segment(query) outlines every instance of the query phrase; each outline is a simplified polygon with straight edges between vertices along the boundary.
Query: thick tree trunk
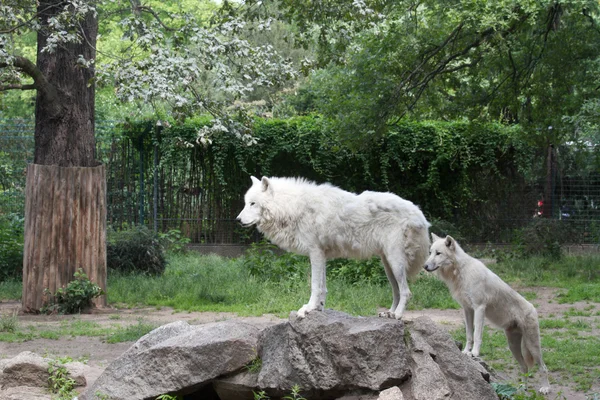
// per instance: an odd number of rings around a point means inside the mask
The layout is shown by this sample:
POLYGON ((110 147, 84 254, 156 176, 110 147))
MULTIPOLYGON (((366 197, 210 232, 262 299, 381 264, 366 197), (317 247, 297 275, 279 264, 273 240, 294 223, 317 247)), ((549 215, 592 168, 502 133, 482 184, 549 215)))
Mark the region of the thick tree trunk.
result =
MULTIPOLYGON (((95 59, 95 46, 98 27, 97 20, 90 12, 85 19, 80 21, 82 42, 77 44, 59 44, 53 53, 41 51, 47 44, 47 38, 43 29, 38 32, 37 55, 37 66, 50 86, 49 90, 37 90, 36 104, 35 145, 34 164, 91 167, 98 165, 95 159, 94 116, 95 86, 93 80, 95 73, 93 65, 87 67, 77 62, 81 55, 86 60, 95 59)), ((41 0, 37 9, 41 14, 41 26, 47 25, 47 20, 60 12, 64 2, 57 0, 41 0)))
MULTIPOLYGON (((48 301, 45 289, 54 294, 58 288, 65 287, 73 278, 74 273, 81 268, 90 280, 106 291, 106 204, 105 199, 106 185, 105 170, 103 165, 96 167, 64 167, 29 164, 27 171, 25 219, 24 263, 22 304, 24 312, 38 312, 48 301)), ((97 306, 106 306, 106 297, 102 296, 94 301, 97 306)))
MULTIPOLYGON (((94 64, 88 66, 84 60, 94 60, 98 26, 96 17, 91 13, 77 23, 81 43, 67 44, 58 44, 53 52, 41 52, 48 42, 46 34, 49 20, 71 5, 60 0, 42 0, 38 4, 41 28, 38 33, 37 73, 46 78, 35 80, 37 87, 34 164, 28 167, 26 200, 24 268, 22 304, 25 312, 38 312, 47 300, 44 294, 45 288, 53 293, 59 288, 67 285, 78 268, 82 269, 94 283, 106 289, 106 238, 105 175, 104 168, 95 160, 94 99, 94 64)), ((106 305, 106 300, 104 296, 96 301, 96 305, 106 305)))

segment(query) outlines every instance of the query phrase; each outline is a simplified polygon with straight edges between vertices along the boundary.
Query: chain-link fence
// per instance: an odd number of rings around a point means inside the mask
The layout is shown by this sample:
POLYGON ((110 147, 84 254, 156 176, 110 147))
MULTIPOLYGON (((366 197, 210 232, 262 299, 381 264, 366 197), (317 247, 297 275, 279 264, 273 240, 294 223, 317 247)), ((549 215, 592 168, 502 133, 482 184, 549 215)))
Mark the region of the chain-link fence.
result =
MULTIPOLYGON (((250 183, 246 174, 237 170, 228 177, 230 185, 240 185, 239 193, 224 195, 210 170, 210 163, 197 154, 174 165, 161 164, 162 153, 145 135, 153 135, 154 126, 149 125, 147 130, 136 137, 121 135, 116 121, 96 121, 97 158, 107 165, 107 212, 108 224, 117 229, 142 224, 161 232, 177 229, 193 243, 212 244, 245 244, 258 240, 257 231, 241 228, 234 219, 243 206, 243 193, 250 183)), ((544 176, 511 185, 515 189, 507 194, 499 183, 497 193, 489 193, 489 198, 476 200, 486 204, 470 215, 456 215, 453 220, 437 221, 458 227, 466 240, 472 243, 507 243, 513 240, 515 231, 530 226, 537 230, 535 222, 541 218, 559 221, 560 226, 566 227, 564 242, 582 244, 600 244, 600 173, 564 174, 554 165, 544 176)), ((24 120, 0 121, 0 214, 23 213, 26 164, 33 161, 33 122, 24 120)))

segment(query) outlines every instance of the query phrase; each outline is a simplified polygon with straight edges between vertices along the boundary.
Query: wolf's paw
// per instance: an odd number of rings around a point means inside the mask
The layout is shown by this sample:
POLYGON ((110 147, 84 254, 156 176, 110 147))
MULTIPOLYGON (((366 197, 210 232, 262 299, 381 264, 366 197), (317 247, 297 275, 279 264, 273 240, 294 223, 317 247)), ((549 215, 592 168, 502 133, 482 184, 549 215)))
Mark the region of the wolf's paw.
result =
POLYGON ((305 318, 307 314, 313 311, 322 311, 322 306, 321 308, 317 306, 312 306, 309 304, 305 304, 298 310, 297 314, 297 318, 305 318))
POLYGON ((539 393, 540 393, 544 395, 545 395, 549 394, 550 390, 550 387, 548 386, 542 386, 541 388, 540 386, 539 393))
POLYGON ((378 315, 379 317, 384 318, 395 318, 395 314, 393 312, 389 311, 384 311, 386 312, 380 312, 378 315))

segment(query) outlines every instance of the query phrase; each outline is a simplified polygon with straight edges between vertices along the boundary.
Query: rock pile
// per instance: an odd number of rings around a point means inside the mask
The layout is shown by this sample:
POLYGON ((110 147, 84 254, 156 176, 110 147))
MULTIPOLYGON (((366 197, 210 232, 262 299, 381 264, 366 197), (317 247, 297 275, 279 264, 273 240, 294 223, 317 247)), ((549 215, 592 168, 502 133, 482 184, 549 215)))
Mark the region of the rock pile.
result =
MULTIPOLYGON (((299 388, 301 396, 310 400, 344 399, 349 400, 428 400, 446 399, 475 400, 498 399, 490 383, 490 374, 477 362, 462 354, 453 339, 426 316, 409 322, 373 317, 353 317, 340 312, 328 310, 309 314, 305 319, 297 319, 293 314, 288 321, 262 329, 244 322, 230 321, 193 325, 180 321, 159 327, 143 337, 104 370, 102 374, 79 396, 79 400, 134 400, 154 399, 163 394, 181 395, 186 400, 198 399, 213 400, 253 400, 258 392, 276 400, 289 395, 294 387, 299 388)), ((48 361, 29 352, 10 360, 0 361, 0 399, 45 399, 50 397, 10 397, 9 388, 22 387, 26 381, 28 386, 46 387, 48 379, 48 361)), ((74 368, 71 376, 83 376, 74 368)), ((85 378, 78 383, 85 386, 85 378)))

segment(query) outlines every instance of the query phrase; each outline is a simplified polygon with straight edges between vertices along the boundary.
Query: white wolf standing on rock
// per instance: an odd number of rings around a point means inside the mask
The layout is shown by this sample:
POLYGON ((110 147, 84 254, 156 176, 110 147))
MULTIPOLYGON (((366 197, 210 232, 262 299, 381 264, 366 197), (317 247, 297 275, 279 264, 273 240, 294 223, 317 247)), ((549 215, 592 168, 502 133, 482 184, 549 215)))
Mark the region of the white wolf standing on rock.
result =
POLYGON ((544 382, 538 392, 548 394, 550 390, 547 369, 542 358, 537 312, 534 306, 513 289, 480 261, 468 255, 450 235, 442 239, 433 233, 431 251, 424 267, 429 272, 436 272, 448 287, 453 298, 462 306, 464 314, 467 340, 463 353, 475 357, 479 356, 485 316, 497 327, 504 329, 511 352, 520 365, 522 373, 526 373, 536 362, 544 374, 544 382))
POLYGON ((367 258, 375 255, 380 256, 393 292, 393 303, 388 313, 381 315, 401 319, 410 293, 406 278, 416 275, 422 267, 427 257, 430 244, 428 230, 429 224, 420 209, 414 204, 391 193, 374 192, 366 191, 359 195, 345 191, 329 184, 316 184, 300 178, 252 178, 252 185, 245 195, 245 206, 237 218, 243 226, 255 225, 270 241, 285 250, 309 256, 311 265, 311 295, 308 303, 302 306, 297 314, 301 319, 309 312, 324 309, 326 297, 326 260, 332 258, 367 258))

